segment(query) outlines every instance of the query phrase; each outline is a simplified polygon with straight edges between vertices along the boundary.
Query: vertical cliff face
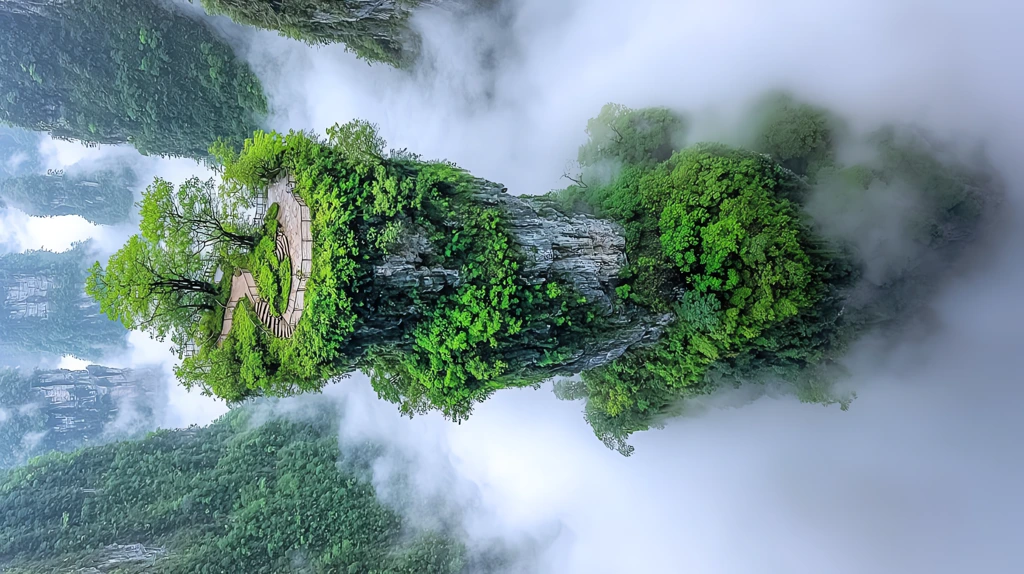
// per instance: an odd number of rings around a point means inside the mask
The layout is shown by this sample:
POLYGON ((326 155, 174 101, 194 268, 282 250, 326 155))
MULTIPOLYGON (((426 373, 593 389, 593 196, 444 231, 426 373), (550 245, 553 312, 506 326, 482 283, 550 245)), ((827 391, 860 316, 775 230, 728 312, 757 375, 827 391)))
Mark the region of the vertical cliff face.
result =
MULTIPOLYGON (((573 373, 611 362, 632 346, 655 342, 671 319, 671 315, 654 315, 634 305, 615 300, 615 289, 619 284, 619 275, 627 263, 624 231, 617 223, 580 214, 567 214, 555 208, 551 202, 541 197, 509 195, 503 185, 477 179, 473 199, 483 205, 500 209, 503 213, 507 232, 524 257, 521 278, 530 285, 542 285, 552 280, 572 285, 609 327, 597 338, 572 356, 548 368, 553 375, 573 373)), ((459 270, 426 263, 435 260, 431 244, 421 229, 408 230, 401 243, 373 270, 375 290, 392 292, 414 291, 422 295, 435 295, 460 284, 459 270)), ((362 334, 387 338, 387 331, 400 329, 402 323, 418 316, 417 305, 411 302, 381 309, 362 334)), ((541 349, 523 348, 512 357, 524 365, 535 366, 542 362, 543 353, 541 349)))
POLYGON ((73 3, 73 0, 0 0, 0 13, 4 12, 15 15, 45 17, 55 17, 60 10, 73 3))

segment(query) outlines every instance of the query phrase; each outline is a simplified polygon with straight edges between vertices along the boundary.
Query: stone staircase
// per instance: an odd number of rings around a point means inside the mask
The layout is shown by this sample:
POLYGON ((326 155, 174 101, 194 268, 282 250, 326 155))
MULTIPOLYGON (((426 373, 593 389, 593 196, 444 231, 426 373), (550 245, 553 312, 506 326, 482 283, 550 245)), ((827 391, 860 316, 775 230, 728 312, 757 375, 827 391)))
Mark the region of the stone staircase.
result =
POLYGON ((267 302, 257 297, 253 302, 253 306, 258 319, 260 320, 270 333, 279 338, 288 338, 294 333, 294 327, 281 317, 273 315, 267 302))
POLYGON ((290 256, 289 244, 287 237, 283 232, 279 231, 277 234, 276 239, 275 254, 279 261, 281 261, 290 256))

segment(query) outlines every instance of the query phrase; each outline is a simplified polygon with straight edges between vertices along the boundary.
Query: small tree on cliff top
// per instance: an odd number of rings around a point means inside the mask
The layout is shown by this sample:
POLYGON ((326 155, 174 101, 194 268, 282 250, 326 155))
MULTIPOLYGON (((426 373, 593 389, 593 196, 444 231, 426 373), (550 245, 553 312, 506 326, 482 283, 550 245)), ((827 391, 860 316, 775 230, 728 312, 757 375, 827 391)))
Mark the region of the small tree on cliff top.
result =
POLYGON ((133 235, 125 245, 110 258, 105 269, 97 261, 91 268, 86 283, 86 292, 100 303, 101 311, 112 319, 119 321, 127 328, 145 330, 159 340, 171 335, 174 342, 181 345, 193 330, 199 313, 205 310, 212 310, 216 304, 217 286, 207 280, 203 259, 190 253, 168 249, 166 245, 154 242, 141 235, 133 235))

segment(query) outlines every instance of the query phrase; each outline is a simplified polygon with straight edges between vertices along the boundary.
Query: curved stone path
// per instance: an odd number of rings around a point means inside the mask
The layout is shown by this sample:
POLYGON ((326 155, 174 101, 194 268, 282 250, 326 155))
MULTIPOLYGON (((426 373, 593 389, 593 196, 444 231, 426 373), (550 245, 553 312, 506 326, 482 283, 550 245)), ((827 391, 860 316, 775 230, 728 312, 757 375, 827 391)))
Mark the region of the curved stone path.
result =
POLYGON ((268 303, 259 297, 254 276, 247 270, 237 270, 232 279, 231 289, 224 315, 222 330, 218 340, 218 346, 226 338, 232 327, 233 313, 243 296, 249 299, 260 321, 269 332, 278 337, 286 338, 291 336, 303 312, 306 283, 311 272, 312 256, 311 216, 308 206, 293 191, 295 182, 287 175, 273 183, 268 190, 268 204, 278 203, 279 209, 277 218, 279 225, 275 251, 279 258, 289 257, 292 267, 292 280, 286 310, 280 317, 271 314, 268 303))

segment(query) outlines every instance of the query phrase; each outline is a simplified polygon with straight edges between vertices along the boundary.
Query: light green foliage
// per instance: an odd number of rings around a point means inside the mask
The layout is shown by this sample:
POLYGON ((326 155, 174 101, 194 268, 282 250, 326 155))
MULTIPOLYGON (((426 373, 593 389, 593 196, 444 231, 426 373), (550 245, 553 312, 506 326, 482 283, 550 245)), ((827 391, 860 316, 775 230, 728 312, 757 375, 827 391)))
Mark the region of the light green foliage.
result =
POLYGON ((344 43, 346 50, 369 62, 382 62, 397 67, 405 67, 411 64, 417 51, 417 39, 409 29, 407 22, 412 9, 419 5, 422 0, 396 0, 385 2, 370 0, 208 0, 201 0, 204 7, 210 14, 224 14, 239 23, 277 31, 284 36, 312 44, 344 43))
POLYGON ((189 252, 171 249, 167 243, 158 243, 144 234, 133 235, 124 246, 110 257, 105 268, 97 261, 90 269, 85 288, 86 293, 99 302, 101 311, 110 318, 123 324, 126 328, 144 330, 160 341, 169 335, 177 345, 193 340, 199 313, 213 309, 218 293, 216 286, 211 282, 202 259, 189 252))
POLYGON ((105 565, 102 548, 109 544, 141 544, 166 551, 151 563, 121 565, 126 572, 173 573, 242 572, 255 574, 285 572, 388 572, 406 574, 453 574, 463 571, 468 552, 452 532, 423 531, 406 522, 395 510, 382 504, 367 479, 380 450, 372 444, 348 445, 339 461, 337 421, 331 409, 318 408, 296 421, 273 419, 257 426, 251 409, 237 409, 209 426, 155 432, 145 438, 36 459, 0 479, 0 567, 18 572, 53 573, 105 565))
POLYGON ((127 220, 133 208, 133 188, 136 180, 133 170, 126 168, 118 170, 105 170, 89 173, 78 173, 43 175, 24 175, 0 181, 0 197, 10 205, 32 216, 51 216, 78 215, 93 223, 100 225, 116 224, 127 220))
POLYGON ((337 149, 353 165, 363 164, 369 166, 375 166, 384 162, 386 142, 379 134, 377 125, 366 121, 357 119, 342 125, 336 124, 326 130, 329 143, 337 149))
POLYGON ((695 294, 683 300, 691 316, 705 315, 688 344, 712 362, 756 341, 770 326, 787 320, 813 305, 823 295, 824 282, 807 253, 811 242, 794 205, 781 197, 787 184, 787 175, 763 157, 737 153, 725 148, 695 148, 680 153, 644 178, 640 188, 643 203, 659 214, 662 249, 684 276, 686 289, 695 294))
POLYGON ((142 219, 140 229, 148 241, 162 244, 167 251, 177 253, 184 257, 202 258, 216 247, 233 252, 250 249, 255 245, 256 230, 238 210, 247 201, 239 198, 238 188, 217 186, 213 179, 205 180, 194 177, 188 179, 176 189, 170 182, 157 177, 146 190, 139 205, 142 219))
POLYGON ((45 2, 28 10, 18 10, 19 2, 0 5, 0 87, 0 120, 32 130, 51 132, 52 136, 105 144, 130 143, 145 154, 205 157, 210 144, 222 137, 237 145, 256 128, 266 112, 266 103, 259 81, 244 62, 200 20, 185 16, 170 5, 156 0, 122 2, 115 0, 82 0, 74 2, 45 2))
POLYGON ((281 157, 285 150, 285 139, 281 134, 259 130, 253 133, 252 137, 245 140, 240 153, 228 142, 219 140, 210 147, 210 154, 217 164, 215 168, 220 170, 227 190, 232 194, 244 197, 253 197, 265 189, 266 184, 279 173, 281 166, 281 157))

